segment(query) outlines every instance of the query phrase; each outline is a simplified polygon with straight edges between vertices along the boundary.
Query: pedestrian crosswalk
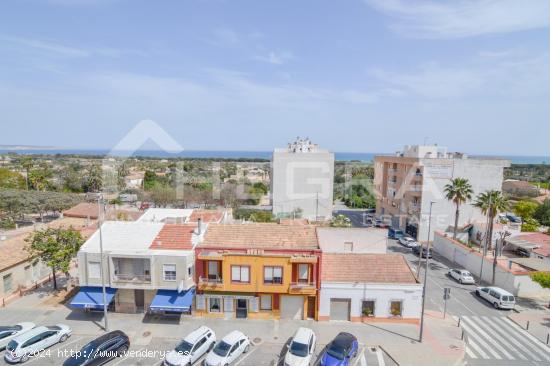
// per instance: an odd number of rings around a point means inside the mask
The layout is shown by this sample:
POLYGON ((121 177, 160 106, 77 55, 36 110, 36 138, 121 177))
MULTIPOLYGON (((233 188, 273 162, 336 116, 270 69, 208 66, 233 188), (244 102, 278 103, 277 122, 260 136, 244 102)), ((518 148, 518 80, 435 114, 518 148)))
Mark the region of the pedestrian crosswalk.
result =
POLYGON ((550 362, 550 348, 525 330, 509 319, 505 317, 475 316, 463 316, 461 319, 461 325, 464 331, 464 335, 466 344, 466 353, 469 358, 477 359, 508 360, 550 362))

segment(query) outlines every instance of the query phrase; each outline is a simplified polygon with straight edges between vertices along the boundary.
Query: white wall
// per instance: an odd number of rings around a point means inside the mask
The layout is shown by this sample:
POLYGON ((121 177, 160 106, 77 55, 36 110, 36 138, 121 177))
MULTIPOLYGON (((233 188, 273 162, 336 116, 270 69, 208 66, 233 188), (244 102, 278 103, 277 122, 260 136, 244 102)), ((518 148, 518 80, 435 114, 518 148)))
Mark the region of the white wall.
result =
MULTIPOLYGON (((433 244, 433 250, 459 266, 471 272, 474 276, 479 277, 481 265, 481 256, 466 247, 454 243, 451 238, 445 237, 436 232, 433 244)), ((520 297, 541 296, 550 296, 550 290, 544 289, 539 285, 531 280, 528 274, 516 274, 497 265, 495 276, 495 285, 520 297)), ((483 280, 487 283, 491 283, 492 279, 493 261, 485 257, 483 268, 483 280)))
POLYGON ((390 301, 403 300, 403 318, 419 318, 421 312, 422 290, 422 285, 418 284, 404 285, 352 283, 344 283, 322 282, 320 293, 320 303, 319 316, 330 316, 330 298, 351 299, 351 317, 361 317, 362 300, 376 300, 375 309, 375 317, 382 318, 386 318, 390 316, 390 301))

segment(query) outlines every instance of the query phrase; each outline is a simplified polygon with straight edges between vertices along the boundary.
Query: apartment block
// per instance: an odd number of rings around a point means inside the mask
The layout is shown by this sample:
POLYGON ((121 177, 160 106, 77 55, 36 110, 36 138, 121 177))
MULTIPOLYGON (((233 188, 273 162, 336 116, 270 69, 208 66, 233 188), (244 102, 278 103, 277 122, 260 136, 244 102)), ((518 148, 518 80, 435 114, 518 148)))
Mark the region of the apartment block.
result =
MULTIPOLYGON (((411 145, 393 155, 379 155, 374 158, 375 169, 374 186, 377 202, 376 214, 384 218, 393 226, 422 241, 428 240, 428 222, 430 202, 433 202, 431 230, 447 231, 454 225, 455 205, 445 198, 444 186, 457 177, 468 179, 473 188, 473 197, 487 190, 501 190, 503 179, 503 168, 510 166, 510 161, 501 158, 471 157, 462 153, 449 153, 446 148, 435 145, 411 145)), ((474 207, 470 201, 461 206, 459 222, 460 227, 485 218, 480 210, 474 207)))
POLYGON ((317 146, 308 139, 298 139, 294 142, 288 144, 287 148, 274 149, 272 160, 271 187, 273 214, 278 217, 295 217, 299 216, 314 221, 330 220, 332 218, 333 200, 334 154, 317 146))
POLYGON ((315 227, 310 225, 250 224, 225 225, 221 224, 211 224, 203 241, 195 248, 197 293, 196 298, 196 314, 204 316, 230 318, 281 319, 317 319, 317 310, 318 292, 320 284, 321 252, 318 245, 315 227))

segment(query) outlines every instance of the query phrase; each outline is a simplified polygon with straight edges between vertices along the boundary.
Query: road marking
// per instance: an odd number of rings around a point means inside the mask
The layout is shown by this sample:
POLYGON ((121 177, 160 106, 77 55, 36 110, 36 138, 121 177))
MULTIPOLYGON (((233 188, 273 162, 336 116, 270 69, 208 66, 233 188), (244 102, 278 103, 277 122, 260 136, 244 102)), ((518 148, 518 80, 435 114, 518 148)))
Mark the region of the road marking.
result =
POLYGON ((477 357, 471 350, 468 345, 467 345, 465 349, 465 351, 470 358, 477 359, 477 357))
POLYGON ((478 335, 471 325, 466 322, 464 322, 465 317, 464 316, 462 327, 467 331, 468 335, 468 339, 471 343, 473 337, 480 344, 492 354, 494 358, 501 360, 502 358, 499 354, 492 349, 483 339, 483 336, 478 335))
POLYGON ((514 322, 506 318, 499 318, 501 317, 495 319, 503 325, 507 326, 513 330, 518 332, 524 337, 528 338, 532 341, 527 344, 546 360, 550 360, 550 349, 546 346, 539 340, 533 336, 528 332, 521 328, 514 322))
MULTIPOLYGON (((353 366, 356 366, 361 360, 365 358, 364 355, 364 353, 366 349, 365 347, 362 348, 360 353, 357 354, 361 356, 357 358, 353 364, 353 366)), ((362 363, 361 365, 363 365, 362 363)))
POLYGON ((255 349, 249 350, 249 352, 234 364, 236 366, 240 364, 253 353, 259 348, 254 347, 256 348, 253 348, 255 349))
MULTIPOLYGON (((117 361, 111 364, 111 366, 115 366, 118 365, 124 361, 129 358, 128 355, 128 354, 132 352, 128 350, 126 356, 124 357, 122 357, 117 361)), ((139 353, 145 349, 145 347, 144 347, 142 348, 141 348, 137 351, 133 352, 133 354, 137 356, 139 353)))
POLYGON ((385 364, 384 360, 383 355, 379 348, 376 349, 376 354, 379 365, 380 366, 385 366, 385 364))
POLYGON ((494 347, 496 348, 509 359, 511 360, 515 360, 515 358, 508 352, 497 342, 493 339, 492 335, 487 334, 480 326, 478 326, 474 320, 474 318, 468 317, 464 317, 463 319, 468 326, 472 326, 476 331, 488 341, 493 344, 494 347))
MULTIPOLYGON (((524 360, 527 360, 527 357, 519 350, 506 339, 512 338, 511 334, 507 333, 501 328, 496 325, 493 321, 491 317, 483 316, 479 318, 484 321, 484 324, 489 328, 488 331, 491 331, 497 335, 500 336, 499 341, 505 346, 509 349, 513 351, 518 357, 524 360)), ((537 362, 541 360, 536 359, 537 362)))
POLYGON ((489 356, 469 337, 467 337, 468 345, 472 347, 481 357, 485 359, 489 359, 489 356))

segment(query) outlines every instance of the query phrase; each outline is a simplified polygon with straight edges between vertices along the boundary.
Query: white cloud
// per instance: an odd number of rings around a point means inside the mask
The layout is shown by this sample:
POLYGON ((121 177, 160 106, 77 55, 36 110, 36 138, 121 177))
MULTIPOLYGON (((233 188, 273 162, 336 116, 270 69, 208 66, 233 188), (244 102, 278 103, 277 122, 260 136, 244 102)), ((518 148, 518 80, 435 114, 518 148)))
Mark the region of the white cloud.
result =
POLYGON ((277 52, 271 51, 266 55, 258 55, 254 57, 255 59, 260 61, 265 62, 276 65, 280 65, 292 59, 293 59, 293 57, 292 53, 285 51, 281 52, 277 52))
POLYGON ((444 39, 461 38, 488 34, 507 33, 532 29, 550 27, 550 0, 454 0, 448 1, 418 0, 365 0, 369 5, 394 19, 391 28, 400 34, 409 37, 437 39, 444 39))

